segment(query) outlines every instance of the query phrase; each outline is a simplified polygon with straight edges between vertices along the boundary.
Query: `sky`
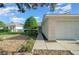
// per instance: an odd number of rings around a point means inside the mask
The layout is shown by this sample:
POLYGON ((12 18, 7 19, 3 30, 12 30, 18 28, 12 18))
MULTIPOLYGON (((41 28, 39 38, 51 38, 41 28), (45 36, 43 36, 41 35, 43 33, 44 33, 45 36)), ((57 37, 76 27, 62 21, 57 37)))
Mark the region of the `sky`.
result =
POLYGON ((36 21, 40 23, 41 21, 42 23, 43 17, 45 14, 62 14, 68 12, 66 13, 75 14, 79 14, 79 3, 57 3, 56 8, 55 6, 55 11, 50 11, 49 7, 46 6, 42 7, 38 7, 38 8, 34 10, 35 9, 27 9, 25 13, 22 13, 17 11, 18 9, 18 8, 15 3, 6 3, 5 5, 7 6, 3 8, 0 8, 0 21, 6 22, 4 23, 16 22, 24 24, 25 21, 28 17, 33 16, 38 20, 36 21))

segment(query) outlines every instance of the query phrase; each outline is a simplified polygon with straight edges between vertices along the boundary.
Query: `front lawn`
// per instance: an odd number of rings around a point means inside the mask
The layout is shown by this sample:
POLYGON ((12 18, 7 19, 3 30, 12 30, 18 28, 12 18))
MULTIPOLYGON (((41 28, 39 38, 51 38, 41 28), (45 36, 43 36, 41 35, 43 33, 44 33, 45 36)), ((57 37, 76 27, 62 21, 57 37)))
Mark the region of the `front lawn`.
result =
POLYGON ((0 35, 12 35, 19 34, 23 34, 25 32, 0 32, 0 35))
MULTIPOLYGON (((8 52, 13 53, 11 52, 16 52, 17 48, 23 44, 24 44, 24 43, 27 39, 27 37, 23 35, 0 35, 2 37, 7 37, 1 41, 0 42, 0 48, 1 46, 0 50, 1 48, 2 50, 7 52, 8 54, 8 52)), ((0 39, 1 39, 1 38, 0 37, 0 39)), ((0 51, 0 53, 1 53, 1 52, 0 51)))
MULTIPOLYGON (((16 52, 31 52, 35 42, 36 38, 36 36, 34 35, 28 35, 27 33, 23 32, 19 33, 15 32, 4 32, 0 33, 0 35, 1 41, 7 38, 14 37, 12 36, 17 36, 19 34, 20 35, 22 35, 28 38, 27 39, 17 50, 16 48, 16 52)), ((15 39, 16 39, 16 38, 15 37, 15 39)))
POLYGON ((9 35, 5 35, 7 34, 3 35, 0 35, 0 41, 1 41, 12 38, 19 36, 19 34, 11 35, 13 34, 9 35))

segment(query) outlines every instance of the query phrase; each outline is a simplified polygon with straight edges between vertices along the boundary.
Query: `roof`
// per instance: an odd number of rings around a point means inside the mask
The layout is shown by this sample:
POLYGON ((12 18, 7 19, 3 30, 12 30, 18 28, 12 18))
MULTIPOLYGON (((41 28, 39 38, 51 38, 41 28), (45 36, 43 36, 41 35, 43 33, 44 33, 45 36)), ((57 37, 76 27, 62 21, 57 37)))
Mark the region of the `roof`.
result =
POLYGON ((6 25, 9 26, 14 26, 23 27, 23 24, 21 24, 16 22, 12 22, 6 25))
POLYGON ((49 20, 62 21, 69 21, 67 22, 72 21, 78 22, 79 20, 79 14, 74 15, 70 14, 46 14, 48 15, 44 15, 42 23, 43 26, 43 22, 47 21, 45 20, 49 20))
POLYGON ((55 17, 59 18, 63 17, 68 18, 79 18, 79 17, 78 13, 77 15, 65 14, 59 14, 61 15, 57 14, 57 15, 52 14, 48 14, 44 16, 46 17, 44 18, 50 18, 48 17, 53 18, 57 18, 55 17))

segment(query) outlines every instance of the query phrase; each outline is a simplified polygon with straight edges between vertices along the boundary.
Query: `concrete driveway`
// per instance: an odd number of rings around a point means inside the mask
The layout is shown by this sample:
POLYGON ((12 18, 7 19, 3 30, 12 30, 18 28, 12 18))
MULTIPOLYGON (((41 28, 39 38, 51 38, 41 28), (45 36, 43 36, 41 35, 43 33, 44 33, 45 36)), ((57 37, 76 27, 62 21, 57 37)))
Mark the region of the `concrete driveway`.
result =
POLYGON ((35 43, 32 51, 34 55, 35 54, 47 54, 60 55, 69 55, 74 54, 75 55, 79 55, 79 41, 77 40, 56 40, 56 42, 51 42, 45 41, 42 35, 40 34, 39 34, 35 43))

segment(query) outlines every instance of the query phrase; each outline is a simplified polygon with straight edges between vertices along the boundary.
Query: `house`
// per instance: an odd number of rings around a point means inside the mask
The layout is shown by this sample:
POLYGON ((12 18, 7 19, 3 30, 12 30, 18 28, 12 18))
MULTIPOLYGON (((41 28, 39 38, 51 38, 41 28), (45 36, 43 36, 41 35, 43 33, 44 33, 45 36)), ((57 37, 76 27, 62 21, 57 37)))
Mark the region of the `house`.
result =
POLYGON ((0 30, 1 30, 5 27, 2 26, 0 26, 0 30))
POLYGON ((67 15, 63 14, 61 15, 45 15, 42 23, 42 33, 45 38, 49 40, 47 41, 55 41, 61 39, 65 39, 69 40, 73 39, 77 40, 75 39, 79 39, 79 15, 69 15, 65 14, 67 15))
POLYGON ((4 26, 0 26, 0 32, 3 32, 4 26))
POLYGON ((8 26, 5 26, 9 29, 11 29, 11 32, 22 32, 23 30, 23 24, 18 23, 14 22, 12 22, 6 25, 8 26))

